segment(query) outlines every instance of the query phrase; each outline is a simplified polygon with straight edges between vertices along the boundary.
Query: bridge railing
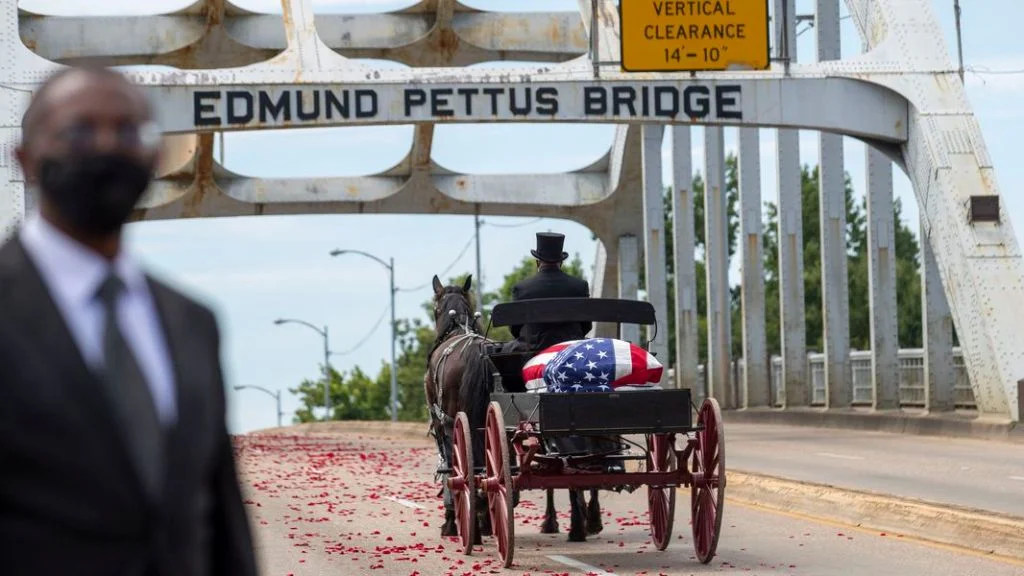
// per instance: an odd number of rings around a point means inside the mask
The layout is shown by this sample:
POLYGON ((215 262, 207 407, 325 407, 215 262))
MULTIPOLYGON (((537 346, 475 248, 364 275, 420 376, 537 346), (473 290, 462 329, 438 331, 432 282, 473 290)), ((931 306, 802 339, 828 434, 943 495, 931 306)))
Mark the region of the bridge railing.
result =
MULTIPOLYGON (((909 408, 923 407, 925 402, 924 363, 924 351, 920 349, 901 349, 898 353, 900 378, 899 387, 901 406, 909 408)), ((854 351, 850 354, 854 393, 854 405, 870 405, 872 400, 871 369, 872 352, 868 351, 854 351)), ((960 348, 953 348, 956 405, 958 409, 976 409, 972 390, 960 348)), ((824 406, 825 396, 824 353, 810 353, 807 358, 807 373, 811 375, 812 385, 812 406, 824 406)), ((775 406, 781 406, 783 401, 782 386, 782 359, 778 356, 772 356, 769 374, 770 394, 775 406)), ((742 405, 744 392, 741 384, 743 376, 744 362, 742 358, 734 361, 730 382, 738 405, 742 405)), ((707 385, 704 365, 700 365, 698 369, 700 380, 707 385)), ((671 382, 672 374, 671 369, 668 376, 671 382)))

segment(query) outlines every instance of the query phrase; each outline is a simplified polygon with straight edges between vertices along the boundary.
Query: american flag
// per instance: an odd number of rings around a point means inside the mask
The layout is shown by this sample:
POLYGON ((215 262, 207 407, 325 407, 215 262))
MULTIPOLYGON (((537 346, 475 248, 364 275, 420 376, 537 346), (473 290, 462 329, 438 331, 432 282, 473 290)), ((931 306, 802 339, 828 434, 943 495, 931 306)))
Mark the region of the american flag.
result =
POLYGON ((556 344, 547 348, 529 360, 524 366, 522 371, 523 379, 527 392, 534 392, 543 391, 548 386, 544 379, 544 373, 545 367, 549 361, 553 359, 558 353, 581 340, 574 340, 556 344))
MULTIPOLYGON (((542 377, 547 392, 557 393, 570 392, 603 392, 648 389, 657 389, 664 369, 654 356, 639 346, 617 339, 595 338, 560 344, 545 350, 542 355, 553 354, 555 356, 540 360, 543 364, 542 377)), ((539 383, 528 381, 528 389, 541 391, 539 383)))

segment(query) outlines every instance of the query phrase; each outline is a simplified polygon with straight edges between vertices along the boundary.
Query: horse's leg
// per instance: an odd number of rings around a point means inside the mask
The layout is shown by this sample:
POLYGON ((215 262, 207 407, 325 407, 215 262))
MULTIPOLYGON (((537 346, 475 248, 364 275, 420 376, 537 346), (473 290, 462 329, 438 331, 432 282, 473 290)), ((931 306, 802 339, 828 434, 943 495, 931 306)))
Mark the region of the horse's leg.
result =
POLYGON ((585 499, 583 491, 579 490, 570 490, 570 508, 571 512, 570 529, 568 537, 568 542, 585 542, 587 537, 585 526, 585 499))
POLYGON ((590 501, 586 509, 586 530, 588 535, 599 534, 603 529, 601 514, 601 509, 597 489, 590 489, 590 501))
POLYGON ((476 509, 477 511, 478 533, 483 536, 492 536, 493 534, 489 511, 489 503, 487 495, 481 491, 477 499, 476 509))
MULTIPOLYGON (((454 536, 458 536, 458 529, 455 510, 454 495, 448 485, 448 480, 451 475, 451 471, 441 475, 442 489, 444 498, 445 520, 441 530, 442 537, 454 536)), ((448 469, 451 470, 453 461, 451 450, 451 434, 449 434, 449 428, 443 424, 440 424, 435 427, 435 435, 437 435, 439 448, 442 452, 441 457, 448 469)))
POLYGON ((554 489, 546 489, 546 506, 543 520, 540 532, 542 534, 555 534, 559 532, 559 528, 557 518, 557 514, 554 503, 554 489))
POLYGON ((443 487, 444 495, 445 521, 441 528, 441 536, 444 537, 458 536, 458 531, 452 494, 447 485, 448 474, 443 475, 444 489, 443 487))

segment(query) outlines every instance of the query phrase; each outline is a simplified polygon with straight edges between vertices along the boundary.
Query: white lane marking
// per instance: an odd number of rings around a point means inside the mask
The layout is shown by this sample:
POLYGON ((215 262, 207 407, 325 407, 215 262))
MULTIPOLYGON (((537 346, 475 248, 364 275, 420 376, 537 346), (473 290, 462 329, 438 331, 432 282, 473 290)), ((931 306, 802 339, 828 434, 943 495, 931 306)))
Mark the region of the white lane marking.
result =
POLYGON ((816 453, 815 455, 821 456, 841 459, 856 460, 864 460, 864 457, 838 454, 830 453, 816 453))
POLYGON ((398 498, 391 496, 385 496, 384 498, 395 502, 401 505, 412 508, 419 509, 424 509, 423 506, 411 501, 404 499, 398 498))
POLYGON ((1009 476, 1010 479, 1020 481, 1024 481, 1024 476, 1009 476))
POLYGON ((559 555, 550 555, 547 557, 558 562, 578 569, 595 576, 616 576, 614 573, 605 571, 599 568, 586 564, 565 556, 559 555))

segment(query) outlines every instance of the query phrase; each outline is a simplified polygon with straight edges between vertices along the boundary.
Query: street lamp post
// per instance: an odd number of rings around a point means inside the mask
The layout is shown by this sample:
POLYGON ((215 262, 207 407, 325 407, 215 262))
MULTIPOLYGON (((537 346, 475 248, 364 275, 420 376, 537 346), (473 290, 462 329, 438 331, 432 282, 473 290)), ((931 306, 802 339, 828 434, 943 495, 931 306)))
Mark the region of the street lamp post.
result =
POLYGON ((237 391, 249 388, 261 391, 274 397, 276 401, 277 417, 277 425, 280 429, 282 422, 283 413, 281 405, 281 391, 273 392, 263 387, 252 385, 237 385, 233 387, 237 391))
POLYGON ((321 329, 312 324, 302 320, 292 319, 278 319, 273 322, 277 325, 289 323, 294 323, 303 325, 313 330, 322 336, 324 343, 324 399, 325 413, 324 420, 330 420, 331 410, 330 387, 330 370, 329 357, 330 359, 328 328, 326 325, 321 329))
POLYGON ((394 259, 390 257, 388 263, 369 253, 357 250, 341 249, 336 249, 330 252, 330 256, 338 256, 344 254, 357 254, 371 259, 377 262, 388 270, 389 276, 391 321, 391 344, 390 393, 391 421, 397 421, 398 403, 397 371, 396 358, 396 343, 395 298, 396 292, 394 276, 394 259))

